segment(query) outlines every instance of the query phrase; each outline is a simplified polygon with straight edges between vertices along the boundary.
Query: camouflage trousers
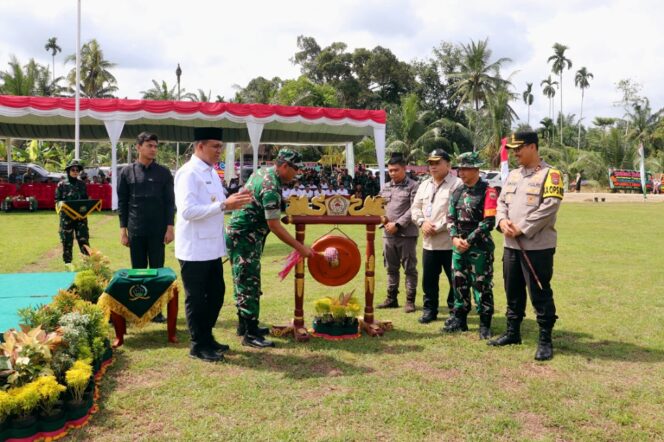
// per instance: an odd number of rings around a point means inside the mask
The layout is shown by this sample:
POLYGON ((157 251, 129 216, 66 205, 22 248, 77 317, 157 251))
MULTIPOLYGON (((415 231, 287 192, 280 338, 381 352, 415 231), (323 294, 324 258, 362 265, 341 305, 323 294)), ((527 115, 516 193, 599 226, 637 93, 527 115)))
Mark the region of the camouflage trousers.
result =
POLYGON ((460 253, 454 248, 452 258, 453 281, 454 297, 454 312, 466 316, 471 310, 470 292, 472 291, 477 313, 481 315, 492 315, 494 311, 493 289, 493 264, 494 258, 492 250, 485 250, 472 245, 465 253, 460 253))
POLYGON ((74 238, 75 236, 82 254, 88 255, 88 252, 86 251, 84 246, 89 246, 89 232, 87 219, 75 221, 65 215, 60 217, 59 233, 61 242, 63 247, 63 261, 66 263, 71 263, 73 258, 72 253, 74 238))
POLYGON ((234 287, 234 297, 239 314, 242 318, 259 320, 260 310, 261 282, 261 259, 265 238, 255 233, 250 233, 242 236, 226 235, 226 245, 231 264, 234 287))

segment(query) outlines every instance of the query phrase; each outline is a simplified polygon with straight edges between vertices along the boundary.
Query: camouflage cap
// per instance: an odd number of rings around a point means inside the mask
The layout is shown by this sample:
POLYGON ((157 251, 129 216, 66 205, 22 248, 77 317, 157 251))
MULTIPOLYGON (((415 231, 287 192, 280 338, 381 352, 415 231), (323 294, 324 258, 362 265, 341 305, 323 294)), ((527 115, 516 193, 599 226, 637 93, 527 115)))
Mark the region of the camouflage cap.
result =
POLYGON ((479 168, 483 166, 483 161, 479 158, 479 154, 476 152, 467 152, 460 154, 457 158, 457 168, 479 168))
POLYGON ((278 151, 277 160, 285 161, 295 169, 300 169, 303 167, 301 154, 293 150, 286 148, 284 148, 278 151))
POLYGON ((83 163, 78 160, 71 160, 68 164, 65 169, 65 171, 69 171, 69 169, 73 167, 76 167, 81 170, 85 169, 83 163))

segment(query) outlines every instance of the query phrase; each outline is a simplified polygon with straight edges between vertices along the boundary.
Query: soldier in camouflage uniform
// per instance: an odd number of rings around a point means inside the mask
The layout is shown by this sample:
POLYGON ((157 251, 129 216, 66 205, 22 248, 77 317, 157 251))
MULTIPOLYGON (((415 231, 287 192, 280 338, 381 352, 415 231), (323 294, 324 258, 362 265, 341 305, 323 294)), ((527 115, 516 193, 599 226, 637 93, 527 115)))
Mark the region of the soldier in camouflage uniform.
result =
POLYGON ((455 190, 450 201, 447 222, 453 245, 452 265, 454 276, 453 282, 454 294, 454 315, 443 328, 444 332, 468 331, 467 316, 471 308, 470 292, 472 291, 480 321, 479 339, 487 339, 491 337, 491 321, 494 310, 493 291, 493 254, 495 246, 490 233, 494 228, 498 193, 484 181, 480 179, 479 169, 483 163, 476 152, 462 153, 458 158, 458 171, 463 184, 455 190))
POLYGON ((304 257, 311 257, 314 252, 307 246, 299 242, 285 229, 280 220, 281 185, 293 180, 301 166, 301 155, 289 149, 283 149, 278 152, 275 166, 260 169, 251 175, 244 186, 253 194, 253 202, 234 212, 226 228, 226 243, 232 266, 234 289, 239 321, 238 333, 244 336, 242 344, 257 348, 274 347, 274 343, 264 338, 268 330, 258 327, 260 308, 261 282, 261 258, 266 238, 271 231, 282 241, 298 251, 304 257))
MULTIPOLYGON (((74 236, 76 237, 81 253, 88 255, 85 246, 89 246, 89 236, 88 223, 87 219, 79 220, 72 220, 64 211, 60 211, 59 230, 60 239, 63 246, 63 261, 68 268, 71 267, 74 236)), ((83 169, 83 165, 76 160, 72 160, 65 169, 66 177, 63 181, 58 183, 55 194, 55 200, 57 205, 63 202, 88 199, 87 189, 85 183, 78 178, 79 174, 83 169)))

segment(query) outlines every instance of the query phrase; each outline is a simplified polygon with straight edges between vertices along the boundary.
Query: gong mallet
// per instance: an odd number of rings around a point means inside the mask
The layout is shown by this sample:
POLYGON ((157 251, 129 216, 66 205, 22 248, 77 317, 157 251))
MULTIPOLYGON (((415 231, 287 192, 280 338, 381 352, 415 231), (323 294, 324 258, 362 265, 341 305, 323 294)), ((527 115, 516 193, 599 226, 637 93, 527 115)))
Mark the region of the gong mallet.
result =
POLYGON ((515 239, 526 262, 528 267, 538 286, 540 290, 544 290, 543 289, 542 285, 534 268, 531 261, 523 247, 519 238, 520 237, 515 237, 515 239))

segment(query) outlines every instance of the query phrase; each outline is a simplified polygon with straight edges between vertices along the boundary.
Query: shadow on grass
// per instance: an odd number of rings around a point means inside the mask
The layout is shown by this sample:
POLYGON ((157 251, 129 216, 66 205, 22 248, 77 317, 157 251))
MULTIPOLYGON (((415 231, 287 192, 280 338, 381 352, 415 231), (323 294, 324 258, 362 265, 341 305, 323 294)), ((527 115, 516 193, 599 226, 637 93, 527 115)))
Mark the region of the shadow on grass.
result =
MULTIPOLYGON (((656 349, 625 342, 603 339, 597 339, 592 334, 559 328, 553 328, 553 338, 554 350, 559 354, 575 354, 587 358, 588 360, 597 359, 632 362, 658 363, 664 361, 664 351, 656 349)), ((534 319, 524 319, 522 326, 522 338, 526 344, 531 343, 536 345, 538 337, 538 325, 534 319)), ((496 336, 505 330, 505 318, 499 318, 493 330, 496 336)))

